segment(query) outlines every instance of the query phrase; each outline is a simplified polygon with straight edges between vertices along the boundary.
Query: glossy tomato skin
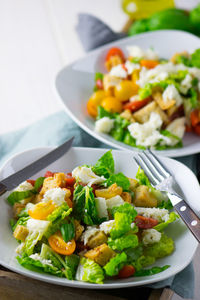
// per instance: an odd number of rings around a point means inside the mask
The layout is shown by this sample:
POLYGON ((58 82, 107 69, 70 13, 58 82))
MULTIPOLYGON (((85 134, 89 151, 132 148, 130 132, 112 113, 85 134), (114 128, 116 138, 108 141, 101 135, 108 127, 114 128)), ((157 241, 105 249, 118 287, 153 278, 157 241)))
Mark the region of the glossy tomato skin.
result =
POLYGON ((35 181, 37 180, 33 180, 29 179, 26 181, 29 182, 33 187, 35 185, 35 181))
POLYGON ((123 278, 127 278, 131 276, 135 273, 135 268, 131 265, 125 265, 119 272, 118 274, 118 278, 123 279, 123 278))
POLYGON ((53 201, 48 201, 50 202, 40 202, 33 207, 33 209, 28 210, 28 213, 31 218, 41 220, 46 220, 49 214, 50 214, 54 211, 56 207, 55 206, 52 202, 53 201))
POLYGON ((102 100, 101 105, 104 109, 110 112, 116 113, 120 113, 122 110, 122 104, 120 100, 114 97, 110 97, 112 96, 108 97, 107 97, 102 100))
POLYGON ((143 216, 138 215, 137 217, 136 215, 135 221, 136 225, 141 229, 148 229, 152 228, 158 224, 158 221, 157 220, 152 218, 148 218, 143 216))
POLYGON ((145 106, 150 100, 150 98, 145 98, 147 99, 133 101, 131 102, 126 103, 123 107, 124 109, 128 109, 132 111, 130 112, 134 112, 145 106))
POLYGON ((55 173, 50 171, 46 171, 45 175, 43 176, 47 178, 48 177, 53 177, 55 173))
POLYGON ((120 57, 124 62, 125 60, 124 54, 123 52, 120 48, 116 47, 112 47, 112 49, 111 47, 107 53, 106 57, 106 61, 108 61, 112 56, 116 56, 116 55, 120 57))
POLYGON ((76 247, 76 243, 74 239, 66 243, 63 239, 60 231, 59 231, 53 235, 49 237, 48 241, 51 248, 57 253, 64 255, 70 255, 74 252, 76 247))
POLYGON ((154 68, 159 64, 159 61, 155 60, 144 60, 144 59, 140 61, 140 65, 143 67, 145 67, 149 69, 153 69, 154 68))
POLYGON ((115 85, 114 93, 115 97, 121 101, 125 101, 129 100, 132 96, 136 95, 138 91, 138 85, 134 83, 130 80, 122 80, 116 87, 115 85))
POLYGON ((87 110, 90 116, 94 117, 94 119, 97 115, 97 107, 102 104, 101 103, 102 99, 106 97, 106 92, 102 90, 97 90, 99 91, 94 92, 90 98, 87 103, 87 110))

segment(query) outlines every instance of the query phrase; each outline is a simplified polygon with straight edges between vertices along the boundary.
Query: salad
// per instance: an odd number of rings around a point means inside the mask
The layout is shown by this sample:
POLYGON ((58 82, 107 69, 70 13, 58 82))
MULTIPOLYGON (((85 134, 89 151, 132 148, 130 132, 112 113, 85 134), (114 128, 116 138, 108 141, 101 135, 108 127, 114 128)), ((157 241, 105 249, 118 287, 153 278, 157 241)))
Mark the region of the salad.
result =
POLYGON ((200 135, 200 48, 191 54, 185 51, 181 53, 177 53, 172 56, 170 60, 160 58, 154 49, 143 50, 137 46, 127 46, 128 53, 127 58, 120 48, 111 48, 106 55, 105 65, 108 71, 106 74, 96 73, 94 91, 87 103, 87 110, 89 115, 95 119, 95 132, 109 134, 116 140, 131 146, 144 149, 149 148, 160 150, 183 147, 182 139, 186 131, 200 135))
POLYGON ((45 175, 34 180, 27 180, 19 185, 7 198, 8 203, 13 206, 13 217, 10 221, 13 235, 19 244, 16 249, 18 262, 25 268, 33 271, 46 273, 72 280, 84 281, 92 283, 101 284, 107 279, 118 279, 137 276, 146 276, 156 274, 170 267, 169 265, 159 266, 155 264, 158 259, 169 255, 175 250, 174 241, 165 232, 165 228, 179 217, 173 212, 169 212, 172 206, 170 201, 159 191, 152 187, 143 170, 139 168, 135 179, 126 177, 123 173, 115 173, 115 165, 111 150, 105 153, 94 165, 85 165, 76 167, 71 173, 52 172, 47 171, 45 175))

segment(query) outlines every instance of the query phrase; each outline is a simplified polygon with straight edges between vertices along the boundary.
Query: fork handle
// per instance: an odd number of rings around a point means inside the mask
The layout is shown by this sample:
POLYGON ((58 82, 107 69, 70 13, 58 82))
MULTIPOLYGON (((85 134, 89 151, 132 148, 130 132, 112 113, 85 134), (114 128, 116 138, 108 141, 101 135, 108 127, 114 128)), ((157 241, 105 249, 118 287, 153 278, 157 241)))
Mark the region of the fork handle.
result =
POLYGON ((192 233, 198 241, 200 244, 200 220, 198 216, 196 214, 186 202, 180 198, 176 196, 180 201, 174 205, 174 208, 180 216, 192 233))
POLYGON ((0 182, 0 196, 6 192, 7 190, 6 186, 0 182))

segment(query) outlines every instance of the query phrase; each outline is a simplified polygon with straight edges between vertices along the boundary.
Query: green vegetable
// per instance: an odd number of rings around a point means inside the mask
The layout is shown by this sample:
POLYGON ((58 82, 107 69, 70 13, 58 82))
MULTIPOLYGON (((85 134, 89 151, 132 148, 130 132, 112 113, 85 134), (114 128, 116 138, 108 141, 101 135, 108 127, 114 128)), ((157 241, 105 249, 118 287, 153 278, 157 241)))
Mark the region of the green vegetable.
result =
POLYGON ((137 215, 137 212, 133 206, 129 203, 123 203, 125 204, 115 207, 112 208, 111 211, 112 216, 114 216, 116 212, 120 213, 124 213, 130 217, 130 220, 132 223, 137 215))
POLYGON ((108 239, 108 243, 109 247, 115 250, 121 251, 128 248, 134 248, 138 246, 138 239, 137 235, 133 234, 128 234, 119 238, 114 239, 114 241, 110 236, 108 239))
POLYGON ((120 270, 125 264, 127 261, 127 256, 125 252, 121 252, 123 253, 118 254, 109 261, 103 268, 104 269, 107 276, 114 276, 118 274, 120 270))
POLYGON ((127 131, 124 136, 124 138, 123 142, 128 145, 135 147, 136 147, 136 141, 131 135, 129 131, 127 131))
POLYGON ((151 188, 152 188, 152 186, 148 178, 144 172, 144 170, 139 167, 136 175, 136 179, 138 180, 140 185, 145 185, 151 188))
POLYGON ((97 112, 98 112, 97 119, 98 120, 104 117, 108 117, 112 119, 115 118, 115 114, 109 112, 104 109, 103 107, 99 106, 98 105, 97 112))
POLYGON ((29 190, 27 191, 15 191, 10 194, 7 199, 8 203, 12 205, 14 205, 16 203, 20 202, 22 200, 30 197, 33 196, 33 190, 29 190))
POLYGON ((56 276, 61 277, 63 277, 63 272, 59 269, 56 267, 52 265, 46 264, 44 264, 38 260, 35 260, 29 257, 25 254, 21 257, 16 257, 20 265, 21 265, 27 269, 32 270, 30 271, 42 272, 49 273, 56 276))
POLYGON ((76 274, 76 279, 79 280, 90 282, 92 283, 103 284, 104 277, 104 273, 102 268, 96 263, 92 260, 81 257, 80 261, 76 274))
POLYGON ((158 205, 157 208, 161 208, 162 209, 163 208, 169 210, 173 208, 173 206, 170 200, 164 201, 166 200, 162 200, 158 205))
POLYGON ((74 280, 75 278, 76 271, 79 263, 80 257, 77 255, 73 254, 69 256, 65 256, 66 269, 65 272, 66 277, 70 280, 74 280))
POLYGON ((196 27, 199 32, 200 32, 200 4, 192 10, 190 12, 190 20, 192 24, 196 27))
POLYGON ((190 88, 188 94, 190 98, 189 97, 190 104, 191 102, 191 107, 194 109, 198 107, 199 103, 198 102, 198 95, 197 91, 193 88, 190 88))
POLYGON ((149 256, 153 257, 157 259, 157 258, 161 258, 171 254, 173 252, 174 248, 174 243, 172 239, 163 233, 162 234, 160 241, 157 243, 155 243, 144 248, 144 254, 145 256, 149 256))
POLYGON ((180 64, 184 64, 185 66, 190 67, 192 66, 190 58, 183 55, 180 55, 176 57, 176 63, 180 64))
POLYGON ((44 243, 43 242, 41 249, 40 255, 42 259, 50 260, 53 265, 59 269, 62 269, 65 265, 63 260, 60 255, 54 252, 49 246, 44 243))
POLYGON ((127 257, 128 263, 132 263, 134 261, 138 260, 138 258, 142 255, 143 251, 143 249, 141 245, 139 245, 135 248, 130 248, 125 250, 124 252, 126 253, 127 257))
POLYGON ((76 219, 80 220, 83 219, 84 214, 85 198, 85 190, 83 186, 81 185, 77 185, 74 191, 73 196, 73 204, 74 202, 73 209, 73 215, 74 215, 76 219))
POLYGON ((169 224, 173 222, 177 219, 179 218, 177 214, 175 212, 171 212, 169 215, 169 219, 165 222, 163 222, 155 226, 154 225, 154 229, 156 229, 158 231, 163 231, 169 224))
POLYGON ((96 175, 101 176, 105 176, 103 177, 108 178, 112 172, 113 174, 114 172, 115 167, 114 164, 114 160, 112 154, 112 150, 108 151, 97 161, 97 162, 92 168, 92 170, 96 175))
POLYGON ((106 182, 107 186, 109 186, 113 184, 114 183, 115 183, 119 186, 122 187, 123 190, 129 190, 130 184, 129 180, 124 174, 120 172, 121 173, 116 174, 112 174, 108 179, 106 182))
POLYGON ((71 223, 66 223, 62 225, 61 226, 61 233, 63 238, 65 242, 67 242, 71 240, 75 237, 75 227, 73 221, 69 222, 71 223))
POLYGON ((129 37, 130 36, 141 33, 149 31, 148 20, 149 19, 141 19, 143 20, 138 20, 133 23, 130 28, 128 32, 129 37))
POLYGON ((116 212, 114 216, 115 221, 115 225, 114 229, 111 230, 110 235, 112 239, 114 239, 120 237, 124 234, 131 230, 131 224, 133 221, 131 217, 125 213, 116 212))
POLYGON ((29 233, 25 241, 24 250, 24 251, 29 257, 32 253, 33 255, 34 248, 38 242, 39 241, 41 240, 44 234, 44 232, 34 231, 30 233, 29 233))
POLYGON ((30 217, 28 216, 24 216, 20 218, 15 223, 14 225, 14 221, 12 218, 10 221, 12 220, 13 221, 9 224, 13 224, 11 226, 13 231, 14 231, 18 224, 19 225, 26 226, 28 219, 30 219, 30 217))
POLYGON ((119 141, 123 141, 125 134, 126 131, 125 130, 128 126, 130 123, 129 121, 123 118, 116 114, 115 117, 114 126, 112 130, 110 131, 110 135, 115 139, 119 141))
POLYGON ((141 256, 134 261, 133 260, 132 264, 136 270, 137 271, 141 270, 141 269, 150 265, 154 264, 155 260, 155 257, 149 256, 145 256, 143 255, 141 256))
POLYGON ((145 276, 149 276, 157 274, 161 272, 162 272, 170 267, 170 265, 166 265, 162 267, 153 267, 150 269, 145 269, 136 271, 134 275, 136 277, 145 276))
POLYGON ((38 193, 39 191, 39 190, 43 184, 45 177, 40 177, 38 178, 37 178, 36 182, 35 180, 34 189, 35 193, 38 193))
POLYGON ((9 222, 12 230, 14 233, 14 231, 16 227, 16 220, 12 218, 11 220, 10 218, 10 222, 9 222))

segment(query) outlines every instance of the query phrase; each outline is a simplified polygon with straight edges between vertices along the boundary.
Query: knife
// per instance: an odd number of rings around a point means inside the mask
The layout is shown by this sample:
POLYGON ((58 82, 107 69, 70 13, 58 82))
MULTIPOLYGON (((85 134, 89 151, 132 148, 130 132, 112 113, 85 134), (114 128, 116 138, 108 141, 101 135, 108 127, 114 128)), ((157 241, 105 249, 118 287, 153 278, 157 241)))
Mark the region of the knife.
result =
POLYGON ((5 192, 13 189, 19 185, 20 183, 29 178, 36 173, 49 165, 57 160, 62 156, 71 148, 74 137, 72 137, 67 141, 63 144, 47 154, 19 171, 2 180, 0 183, 0 195, 4 194, 5 192))

